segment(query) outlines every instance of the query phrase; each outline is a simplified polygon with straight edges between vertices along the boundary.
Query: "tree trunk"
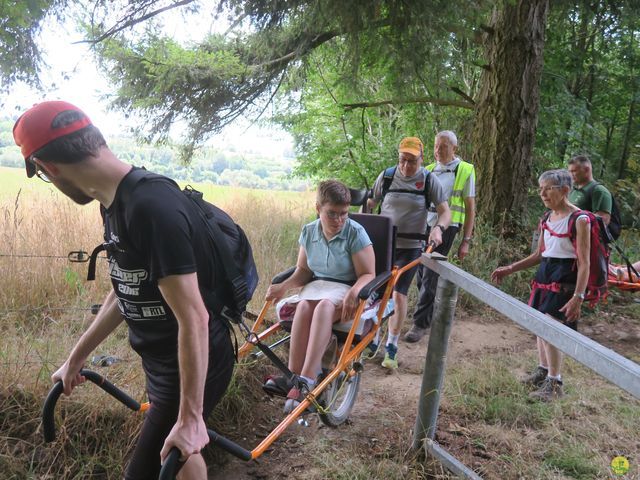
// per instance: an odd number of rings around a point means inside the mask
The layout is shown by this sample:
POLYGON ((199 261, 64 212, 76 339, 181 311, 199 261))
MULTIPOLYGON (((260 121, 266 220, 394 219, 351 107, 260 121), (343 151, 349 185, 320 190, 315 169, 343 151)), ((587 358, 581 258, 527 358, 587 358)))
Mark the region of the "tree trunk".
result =
POLYGON ((504 0, 502 10, 493 12, 492 25, 493 33, 488 34, 485 46, 486 57, 490 68, 483 72, 481 88, 477 105, 473 136, 473 162, 477 168, 478 202, 479 213, 486 220, 497 226, 503 226, 503 234, 515 233, 525 214, 527 189, 530 183, 533 148, 539 107, 539 92, 543 61, 544 34, 549 6, 548 0, 504 0))
POLYGON ((637 94, 635 89, 634 89, 631 103, 629 109, 622 150, 617 177, 619 179, 625 178, 630 149, 630 142, 635 115, 636 101, 637 94))

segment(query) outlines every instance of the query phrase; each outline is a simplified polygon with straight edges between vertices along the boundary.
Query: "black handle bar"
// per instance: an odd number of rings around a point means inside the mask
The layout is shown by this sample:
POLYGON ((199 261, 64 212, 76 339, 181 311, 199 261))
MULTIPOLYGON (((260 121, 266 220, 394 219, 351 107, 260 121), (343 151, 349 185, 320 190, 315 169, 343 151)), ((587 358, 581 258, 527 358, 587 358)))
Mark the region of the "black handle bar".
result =
MULTIPOLYGON (((42 414, 43 431, 45 442, 52 442, 56 437, 54 414, 56 404, 63 391, 63 381, 57 381, 49 392, 44 403, 42 414)), ((99 374, 90 370, 82 369, 79 374, 98 386, 132 410, 137 411, 141 409, 140 403, 135 400, 99 374)), ((243 460, 248 461, 252 459, 252 453, 234 442, 220 435, 213 430, 207 429, 211 443, 243 460)), ((174 447, 170 452, 161 470, 159 479, 174 479, 181 451, 174 447)))
MULTIPOLYGON (((209 428, 207 432, 209 436, 211 443, 215 445, 242 460, 248 461, 252 459, 251 451, 245 449, 234 442, 222 436, 209 428)), ((159 480, 173 480, 176 474, 180 456, 179 448, 173 447, 170 451, 165 460, 160 471, 159 480)))
MULTIPOLYGON (((52 442, 56 437, 54 414, 55 407, 58 400, 63 391, 63 381, 57 381, 48 394, 45 401, 42 413, 42 417, 43 431, 45 442, 52 442)), ((88 370, 82 369, 79 374, 98 386, 132 410, 139 411, 141 407, 139 403, 103 377, 98 373, 88 370)))

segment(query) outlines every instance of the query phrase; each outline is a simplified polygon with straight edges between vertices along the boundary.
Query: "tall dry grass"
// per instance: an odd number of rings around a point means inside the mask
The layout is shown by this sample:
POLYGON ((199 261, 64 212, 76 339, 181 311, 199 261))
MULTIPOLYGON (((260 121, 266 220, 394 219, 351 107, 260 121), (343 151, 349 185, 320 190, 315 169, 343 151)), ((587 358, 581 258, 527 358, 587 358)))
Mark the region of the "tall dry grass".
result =
MULTIPOLYGON (((41 190, 35 193, 4 195, 0 204, 0 478, 37 478, 50 479, 93 478, 121 478, 121 468, 141 423, 139 416, 130 412, 94 386, 78 387, 71 397, 61 399, 58 406, 59 430, 58 439, 52 445, 44 445, 40 428, 40 416, 43 399, 50 387, 50 375, 63 362, 74 343, 92 320, 90 305, 101 302, 110 287, 104 260, 99 260, 96 282, 85 282, 87 263, 68 263, 67 252, 79 250, 89 252, 102 241, 102 233, 98 205, 78 206, 53 190, 41 190)), ((302 223, 313 217, 312 194, 286 195, 235 194, 227 188, 218 205, 230 213, 245 230, 252 244, 261 280, 250 307, 254 311, 260 308, 270 278, 279 271, 293 264, 297 253, 297 239, 302 223)), ((120 361, 108 368, 92 367, 141 401, 145 401, 144 380, 138 358, 129 348, 126 327, 121 326, 93 353, 112 355, 120 361)), ((237 420, 247 413, 245 381, 236 379, 214 420, 222 423, 237 420)), ((244 375, 246 369, 238 369, 238 375, 244 375)))

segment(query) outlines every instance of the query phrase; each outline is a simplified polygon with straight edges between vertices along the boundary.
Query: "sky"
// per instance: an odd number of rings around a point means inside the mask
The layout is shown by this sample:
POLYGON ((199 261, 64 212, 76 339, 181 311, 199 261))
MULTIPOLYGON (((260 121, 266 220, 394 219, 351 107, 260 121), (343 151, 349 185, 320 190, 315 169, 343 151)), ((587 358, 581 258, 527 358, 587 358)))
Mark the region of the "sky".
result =
MULTIPOLYGON (((126 134, 136 121, 133 117, 128 119, 117 111, 109 109, 109 102, 104 97, 115 91, 98 70, 88 44, 78 43, 83 37, 76 32, 71 24, 61 26, 53 22, 47 22, 42 31, 39 41, 47 67, 43 68, 41 78, 44 89, 38 91, 23 84, 16 84, 6 95, 0 94, 0 107, 3 113, 16 117, 34 104, 44 100, 65 100, 81 108, 106 137, 126 134)), ((293 148, 293 139, 285 132, 276 128, 271 129, 252 127, 247 119, 240 119, 210 140, 207 145, 222 147, 234 146, 237 151, 249 149, 255 150, 257 144, 267 155, 282 156, 283 152, 293 148)), ((183 41, 195 40, 217 26, 204 15, 200 16, 201 24, 196 26, 192 21, 188 22, 189 28, 184 28, 185 22, 181 15, 169 13, 165 18, 165 30, 173 37, 183 41)))

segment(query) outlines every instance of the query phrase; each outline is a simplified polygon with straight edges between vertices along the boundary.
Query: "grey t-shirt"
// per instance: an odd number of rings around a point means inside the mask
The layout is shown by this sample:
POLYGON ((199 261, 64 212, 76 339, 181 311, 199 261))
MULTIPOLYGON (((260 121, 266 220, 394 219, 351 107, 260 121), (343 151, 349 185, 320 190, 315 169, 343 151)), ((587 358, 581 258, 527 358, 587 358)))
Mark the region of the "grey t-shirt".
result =
MULTIPOLYGON (((421 168, 413 177, 405 177, 397 167, 389 190, 406 190, 420 192, 420 194, 388 191, 381 205, 381 214, 392 218, 397 228, 398 233, 425 233, 427 225, 427 207, 425 203, 425 197, 421 193, 424 189, 426 169, 421 168)), ((447 200, 441 184, 435 175, 428 174, 428 182, 429 202, 438 205, 447 200)), ((422 244, 421 240, 408 239, 397 237, 396 247, 400 248, 420 248, 422 244)), ((382 190, 384 171, 377 178, 373 188, 373 199, 379 202, 382 198, 382 190)))
MULTIPOLYGON (((441 163, 437 162, 432 172, 439 180, 444 190, 447 201, 448 201, 452 194, 455 181, 455 170, 461 161, 460 157, 456 157, 449 163, 443 166, 441 163)), ((475 197, 475 180, 474 175, 471 175, 463 187, 463 198, 475 197)), ((437 214, 435 211, 435 205, 432 205, 428 214, 428 224, 431 228, 437 223, 437 214)), ((461 226, 459 223, 453 224, 452 222, 451 226, 461 226)))

